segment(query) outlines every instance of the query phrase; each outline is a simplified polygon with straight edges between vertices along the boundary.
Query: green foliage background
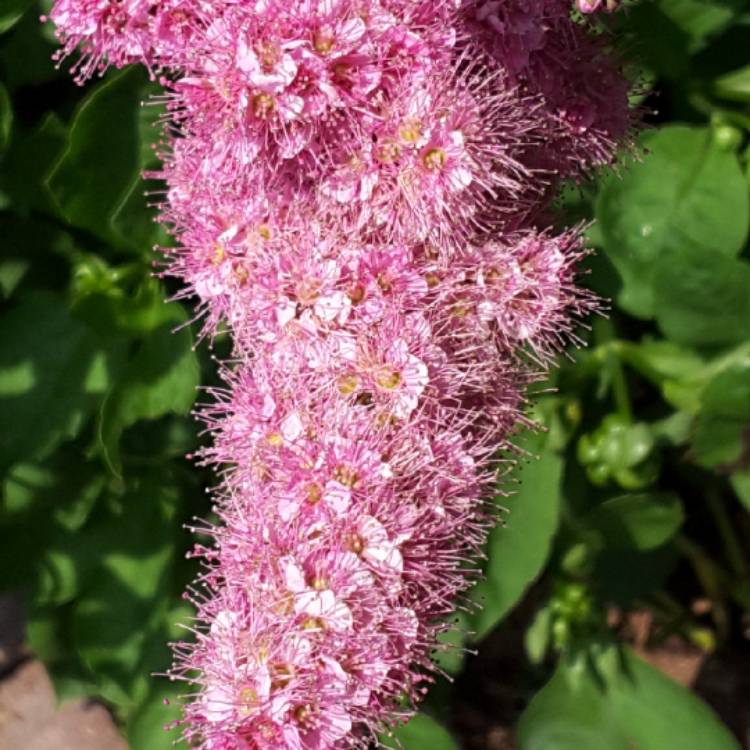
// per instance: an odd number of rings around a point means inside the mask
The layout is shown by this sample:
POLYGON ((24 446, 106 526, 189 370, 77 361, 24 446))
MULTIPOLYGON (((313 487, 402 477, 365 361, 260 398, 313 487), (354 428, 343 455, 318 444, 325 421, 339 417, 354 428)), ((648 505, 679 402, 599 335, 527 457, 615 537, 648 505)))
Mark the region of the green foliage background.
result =
MULTIPOLYGON (((728 750, 740 745, 706 705, 647 665, 607 625, 607 608, 649 610, 660 631, 711 652, 745 648, 750 598, 750 263, 748 252, 750 212, 750 9, 744 0, 647 0, 628 6, 614 21, 636 77, 659 93, 640 97, 651 126, 640 135, 641 159, 625 155, 622 167, 560 197, 565 222, 596 218, 588 236, 596 249, 585 283, 612 301, 611 315, 593 321, 587 348, 552 374, 557 393, 540 396, 534 415, 548 430, 521 439, 539 457, 522 468, 517 493, 498 500, 513 511, 489 540, 485 579, 472 594, 485 608, 457 619, 461 630, 450 639, 467 649, 504 631, 507 617, 532 586, 539 606, 526 624, 528 705, 516 726, 521 750, 728 750), (695 597, 711 601, 708 615, 696 615, 689 606, 695 597)), ((174 623, 190 618, 180 594, 195 572, 184 554, 192 540, 182 524, 211 512, 203 488, 213 481, 183 459, 199 443, 190 413, 199 383, 212 384, 215 374, 206 344, 195 348, 187 309, 166 299, 174 290, 152 276, 153 245, 168 241, 153 219, 141 173, 152 166, 158 107, 141 105, 153 89, 141 70, 115 72, 81 90, 49 60, 55 46, 50 28, 39 23, 41 8, 29 0, 4 0, 0 6, 0 478, 0 590, 23 590, 27 601, 29 642, 51 671, 60 697, 94 696, 109 704, 134 750, 168 748, 172 739, 161 726, 174 718, 179 686, 149 676, 168 667, 167 641, 181 636, 174 623)), ((450 731, 455 693, 445 685, 429 698, 423 714, 396 733, 407 750, 457 748, 450 731)), ((436 655, 446 672, 460 675, 465 666, 461 650, 436 655)))

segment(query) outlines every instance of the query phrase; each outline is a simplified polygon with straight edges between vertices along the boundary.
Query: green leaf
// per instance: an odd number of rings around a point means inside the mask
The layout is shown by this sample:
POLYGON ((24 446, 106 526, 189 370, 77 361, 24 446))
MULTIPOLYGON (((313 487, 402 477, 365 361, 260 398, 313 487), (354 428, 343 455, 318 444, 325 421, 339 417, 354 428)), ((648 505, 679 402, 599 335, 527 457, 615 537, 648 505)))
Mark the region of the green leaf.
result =
POLYGON ((714 93, 718 96, 722 98, 745 103, 750 102, 750 64, 744 67, 726 74, 718 78, 714 83, 714 93))
POLYGON ((582 518, 583 523, 598 532, 610 549, 629 548, 640 550, 650 550, 665 544, 678 531, 684 520, 684 513, 681 501, 672 493, 660 493, 655 492, 624 495, 604 502, 582 518))
POLYGON ((87 570, 84 583, 72 609, 72 634, 75 647, 83 661, 112 699, 127 709, 133 705, 132 682, 140 676, 139 667, 145 655, 149 639, 161 630, 164 616, 170 605, 174 581, 174 566, 177 559, 176 536, 180 524, 175 512, 179 496, 168 474, 153 472, 142 476, 131 486, 117 509, 86 529, 85 535, 79 535, 79 546, 87 546, 94 563, 87 570))
POLYGON ((14 308, 2 318, 0 329, 0 406, 5 422, 13 428, 0 433, 0 467, 25 459, 40 459, 47 455, 64 440, 74 437, 102 399, 109 385, 111 369, 118 353, 116 346, 99 338, 88 328, 72 318, 63 302, 55 295, 38 293, 14 308))
POLYGON ((680 344, 711 347, 736 345, 745 340, 750 329, 750 263, 710 253, 703 249, 687 247, 665 251, 653 266, 652 288, 656 296, 653 309, 660 327, 669 338, 680 344))
POLYGON ((74 448, 70 450, 59 450, 48 460, 41 464, 21 463, 11 467, 3 483, 3 512, 9 519, 21 514, 38 513, 48 522, 53 519, 62 527, 72 532, 77 530, 84 524, 106 481, 106 476, 101 472, 100 467, 81 460, 80 451, 74 448))
POLYGON ((130 220, 134 219, 130 196, 137 191, 141 215, 145 214, 146 206, 141 183, 141 167, 140 103, 145 93, 145 74, 135 67, 114 74, 90 93, 77 111, 70 130, 67 149, 48 178, 48 184, 62 215, 70 224, 89 231, 107 241, 122 245, 133 245, 133 238, 129 236, 127 226, 114 226, 117 215, 127 204, 130 220))
POLYGON ((5 86, 0 83, 0 151, 4 150, 10 139, 13 121, 13 113, 12 104, 9 95, 5 86))
POLYGON ((552 451, 542 452, 541 457, 521 469, 521 488, 508 502, 511 511, 506 524, 499 526, 491 532, 487 548, 488 560, 484 578, 472 591, 472 599, 483 603, 483 609, 470 617, 470 627, 479 639, 488 633, 511 609, 541 572, 550 552, 552 541, 558 526, 561 499, 560 484, 563 467, 562 459, 552 451))
POLYGON ((526 631, 524 638, 524 644, 527 656, 532 664, 540 664, 548 650, 551 640, 551 632, 553 620, 553 611, 549 606, 545 606, 537 612, 534 618, 526 631))
POLYGON ((0 186, 7 195, 14 208, 24 215, 33 210, 48 213, 55 213, 52 196, 44 180, 49 171, 65 146, 67 130, 62 122, 55 113, 50 113, 42 121, 38 128, 31 132, 14 134, 11 145, 4 157, 2 170, 0 174, 0 186))
POLYGON ((23 16, 31 5, 33 4, 34 0, 3 0, 2 7, 0 7, 0 34, 4 33, 14 26, 23 16))
POLYGON ((741 9, 741 1, 731 0, 726 2, 718 3, 711 0, 661 0, 658 4, 664 14, 674 22, 690 39, 689 52, 694 53, 703 47, 709 38, 723 31, 733 20, 737 11, 741 9))
MULTIPOLYGON (((448 731, 426 714, 417 714, 407 724, 397 729, 393 733, 402 746, 404 750, 458 750, 458 745, 448 731)), ((382 738, 389 747, 399 747, 391 740, 382 738)))
POLYGON ((59 44, 49 32, 53 23, 41 24, 39 17, 40 6, 30 0, 26 3, 27 11, 16 17, 13 9, 19 9, 24 0, 3 0, 0 18, 8 2, 10 11, 9 20, 14 16, 12 31, 3 39, 0 48, 0 64, 2 65, 4 82, 10 91, 14 92, 22 86, 35 85, 61 78, 61 86, 74 90, 74 85, 69 79, 68 72, 55 65, 51 58, 59 44))
MULTIPOLYGON (((648 151, 642 162, 632 166, 620 177, 612 177, 603 185, 596 206, 596 214, 602 230, 606 251, 624 280, 619 302, 625 310, 637 316, 647 318, 654 315, 655 299, 653 279, 656 262, 669 249, 694 248, 709 258, 734 257, 744 246, 750 218, 747 184, 735 156, 713 146, 709 129, 700 129, 683 126, 669 126, 642 136, 642 144, 648 151)), ((685 269, 681 265, 673 267, 673 276, 678 277, 685 269)))
POLYGON ((113 471, 119 475, 121 462, 119 447, 120 436, 126 428, 143 419, 154 419, 169 413, 186 414, 194 402, 199 379, 199 363, 192 345, 191 331, 184 325, 188 316, 180 305, 174 303, 170 308, 171 323, 157 328, 143 342, 138 352, 131 358, 104 402, 99 421, 99 442, 106 460, 113 471), (174 331, 179 324, 184 327, 174 331))
POLYGON ((640 342, 620 341, 616 342, 615 351, 622 360, 656 385, 660 386, 667 380, 680 379, 697 372, 704 365, 704 360, 696 353, 671 341, 650 339, 647 338, 640 342))
POLYGON ((734 364, 720 373, 708 384, 701 397, 701 408, 696 420, 693 442, 693 449, 699 464, 711 468, 723 465, 730 465, 740 460, 744 455, 750 440, 750 356, 743 362, 734 364))
POLYGON ((521 718, 518 731, 518 742, 521 750, 639 750, 739 750, 739 745, 708 707, 692 694, 641 660, 628 649, 619 650, 612 646, 602 649, 592 648, 589 654, 563 658, 552 679, 535 697, 521 718))
POLYGON ((180 717, 181 696, 186 692, 186 686, 182 683, 175 684, 160 678, 156 683, 147 698, 128 721, 126 732, 130 747, 140 750, 162 750, 176 743, 180 734, 180 727, 169 726, 180 717))
POLYGON ((750 511, 750 471, 734 474, 731 478, 731 484, 738 498, 748 511, 750 511))

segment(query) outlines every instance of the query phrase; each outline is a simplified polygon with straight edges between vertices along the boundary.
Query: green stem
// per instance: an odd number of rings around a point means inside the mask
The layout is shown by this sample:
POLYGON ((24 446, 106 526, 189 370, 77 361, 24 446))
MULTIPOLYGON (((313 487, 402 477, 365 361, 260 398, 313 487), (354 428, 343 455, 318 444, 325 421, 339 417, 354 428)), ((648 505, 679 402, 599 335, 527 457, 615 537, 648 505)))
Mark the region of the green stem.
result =
POLYGON ((728 515, 724 504, 717 490, 713 488, 707 492, 707 505, 714 519, 717 530, 721 538, 727 559, 735 574, 740 578, 745 578, 748 573, 748 566, 746 556, 728 515))
POLYGON ((594 324, 597 342, 600 350, 604 356, 604 365, 610 373, 613 396, 618 414, 630 424, 633 420, 633 413, 625 370, 617 354, 616 337, 613 323, 609 318, 598 319, 594 324))
POLYGON ((719 635, 723 641, 729 635, 730 625, 729 614, 726 607, 724 593, 727 588, 727 575, 705 552, 701 547, 684 535, 679 535, 675 541, 677 547, 687 559, 693 568, 702 588, 713 604, 711 613, 719 635))

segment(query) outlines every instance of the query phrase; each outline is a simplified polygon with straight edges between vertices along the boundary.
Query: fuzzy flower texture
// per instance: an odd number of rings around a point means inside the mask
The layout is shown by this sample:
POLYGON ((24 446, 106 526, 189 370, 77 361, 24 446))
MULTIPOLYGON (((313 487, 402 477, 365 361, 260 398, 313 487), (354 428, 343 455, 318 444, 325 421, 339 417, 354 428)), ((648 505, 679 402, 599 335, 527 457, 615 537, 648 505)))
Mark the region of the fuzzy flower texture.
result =
MULTIPOLYGON (((559 181, 578 180, 594 167, 610 163, 632 124, 625 81, 606 34, 565 0, 57 0, 51 13, 62 43, 61 58, 78 50, 74 70, 80 82, 112 66, 141 62, 162 84, 169 114, 159 176, 167 185, 161 217, 175 237, 175 247, 165 248, 166 272, 182 280, 185 298, 196 299, 206 335, 230 329, 235 355, 222 369, 226 384, 201 411, 214 442, 198 459, 216 466, 222 481, 214 496, 220 523, 210 527, 214 542, 194 549, 205 565, 189 596, 197 610, 193 641, 176 644, 172 676, 192 685, 180 724, 187 744, 205 750, 317 750, 374 746, 378 733, 409 716, 438 671, 431 657, 460 597, 477 578, 477 561, 492 520, 497 470, 518 426, 524 423, 524 391, 538 379, 596 301, 575 287, 575 266, 584 253, 578 229, 555 233, 548 215, 559 181)), ((580 0, 580 12, 612 9, 614 3, 580 0)))

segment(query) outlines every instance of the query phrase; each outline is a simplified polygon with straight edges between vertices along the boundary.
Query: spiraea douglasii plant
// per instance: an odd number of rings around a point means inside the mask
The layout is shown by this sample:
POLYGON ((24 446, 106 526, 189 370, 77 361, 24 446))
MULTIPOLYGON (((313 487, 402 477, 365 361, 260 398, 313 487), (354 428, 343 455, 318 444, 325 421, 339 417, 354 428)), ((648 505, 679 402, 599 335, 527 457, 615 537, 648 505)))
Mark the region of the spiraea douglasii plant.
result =
POLYGON ((172 676, 199 686, 185 707, 184 736, 204 748, 328 748, 366 745, 395 718, 406 717, 433 677, 432 651, 458 596, 470 586, 492 516, 485 505, 494 495, 499 458, 520 421, 526 386, 539 379, 576 324, 596 303, 573 282, 582 251, 579 231, 552 232, 544 215, 558 182, 608 162, 629 131, 628 88, 606 39, 572 18, 568 0, 535 3, 337 0, 107 3, 59 0, 50 11, 67 55, 82 50, 73 68, 80 82, 113 64, 143 63, 164 87, 166 137, 159 150, 164 167, 154 175, 167 184, 161 215, 177 242, 166 253, 166 274, 178 276, 197 305, 207 337, 227 326, 234 342, 233 360, 223 371, 224 384, 200 413, 214 440, 199 456, 222 474, 215 498, 220 522, 208 529, 216 543, 196 548, 206 565, 189 598, 197 609, 196 640, 176 645, 172 676))
MULTIPOLYGON (((546 409, 556 397, 532 405, 563 349, 581 347, 594 318, 597 336, 610 329, 605 301, 587 288, 582 269, 592 267, 585 239, 601 240, 583 215, 571 217, 557 199, 563 186, 576 189, 635 150, 643 82, 626 67, 617 37, 614 3, 555 0, 56 0, 41 19, 54 25, 59 48, 55 60, 81 86, 106 74, 101 95, 156 114, 159 123, 141 129, 140 155, 129 185, 143 172, 159 228, 145 229, 130 193, 113 191, 106 240, 156 252, 148 293, 189 304, 200 351, 222 351, 195 410, 206 437, 189 457, 212 478, 211 507, 200 507, 190 529, 198 538, 187 557, 200 565, 179 611, 159 612, 160 622, 182 616, 183 637, 155 626, 143 636, 156 646, 171 639, 171 734, 202 750, 324 750, 391 743, 457 654, 450 650, 492 626, 492 575, 482 582, 487 541, 505 501, 515 509, 515 464, 580 426, 574 401, 567 402, 563 430, 546 409), (535 447, 520 436, 527 431, 544 437, 535 447), (126 77, 140 76, 135 97, 126 77)), ((174 337, 186 337, 186 319, 117 292, 137 264, 113 268, 67 248, 76 265, 77 315, 92 318, 91 299, 107 298, 104 323, 164 332, 163 341, 142 340, 143 365, 174 337), (127 318, 134 303, 148 308, 135 325, 127 318)), ((578 455, 592 483, 640 491, 659 476, 651 432, 622 414, 579 436, 578 455)), ((573 570, 535 624, 563 651, 584 637, 599 639, 603 617, 585 591, 590 536, 573 522, 561 569, 573 570)), ((124 484, 119 437, 135 421, 189 408, 178 399, 161 411, 146 386, 133 394, 122 387, 106 397, 98 418, 98 438, 115 481, 124 484)), ((87 143, 72 142, 47 179, 62 217, 97 238, 104 236, 81 203, 61 197, 65 170, 78 168, 85 183, 87 143)), ((77 111, 76 125, 93 140, 107 121, 91 103, 77 111)), ((185 372, 195 381, 195 355, 190 349, 159 384, 170 393, 185 372)), ((554 733, 535 738, 528 725, 545 708, 541 695, 525 720, 527 748, 553 749, 554 733)), ((618 520, 611 505, 599 511, 605 543, 638 508, 618 520)), ((606 342, 583 360, 581 373, 622 353, 606 342)), ((126 705, 132 688, 119 679, 101 692, 112 703, 126 705)), ((589 659, 605 675, 615 657, 603 644, 589 659)), ((107 371, 122 367, 139 383, 139 364, 112 355, 107 371)), ((522 503, 546 504, 544 483, 522 503)), ((138 745, 134 749, 169 746, 166 734, 138 745)), ((626 385, 621 368, 610 379, 616 397, 626 385)), ((651 508, 667 516, 674 505, 659 496, 651 508)), ((32 196, 26 210, 40 211, 40 196, 32 196)))

